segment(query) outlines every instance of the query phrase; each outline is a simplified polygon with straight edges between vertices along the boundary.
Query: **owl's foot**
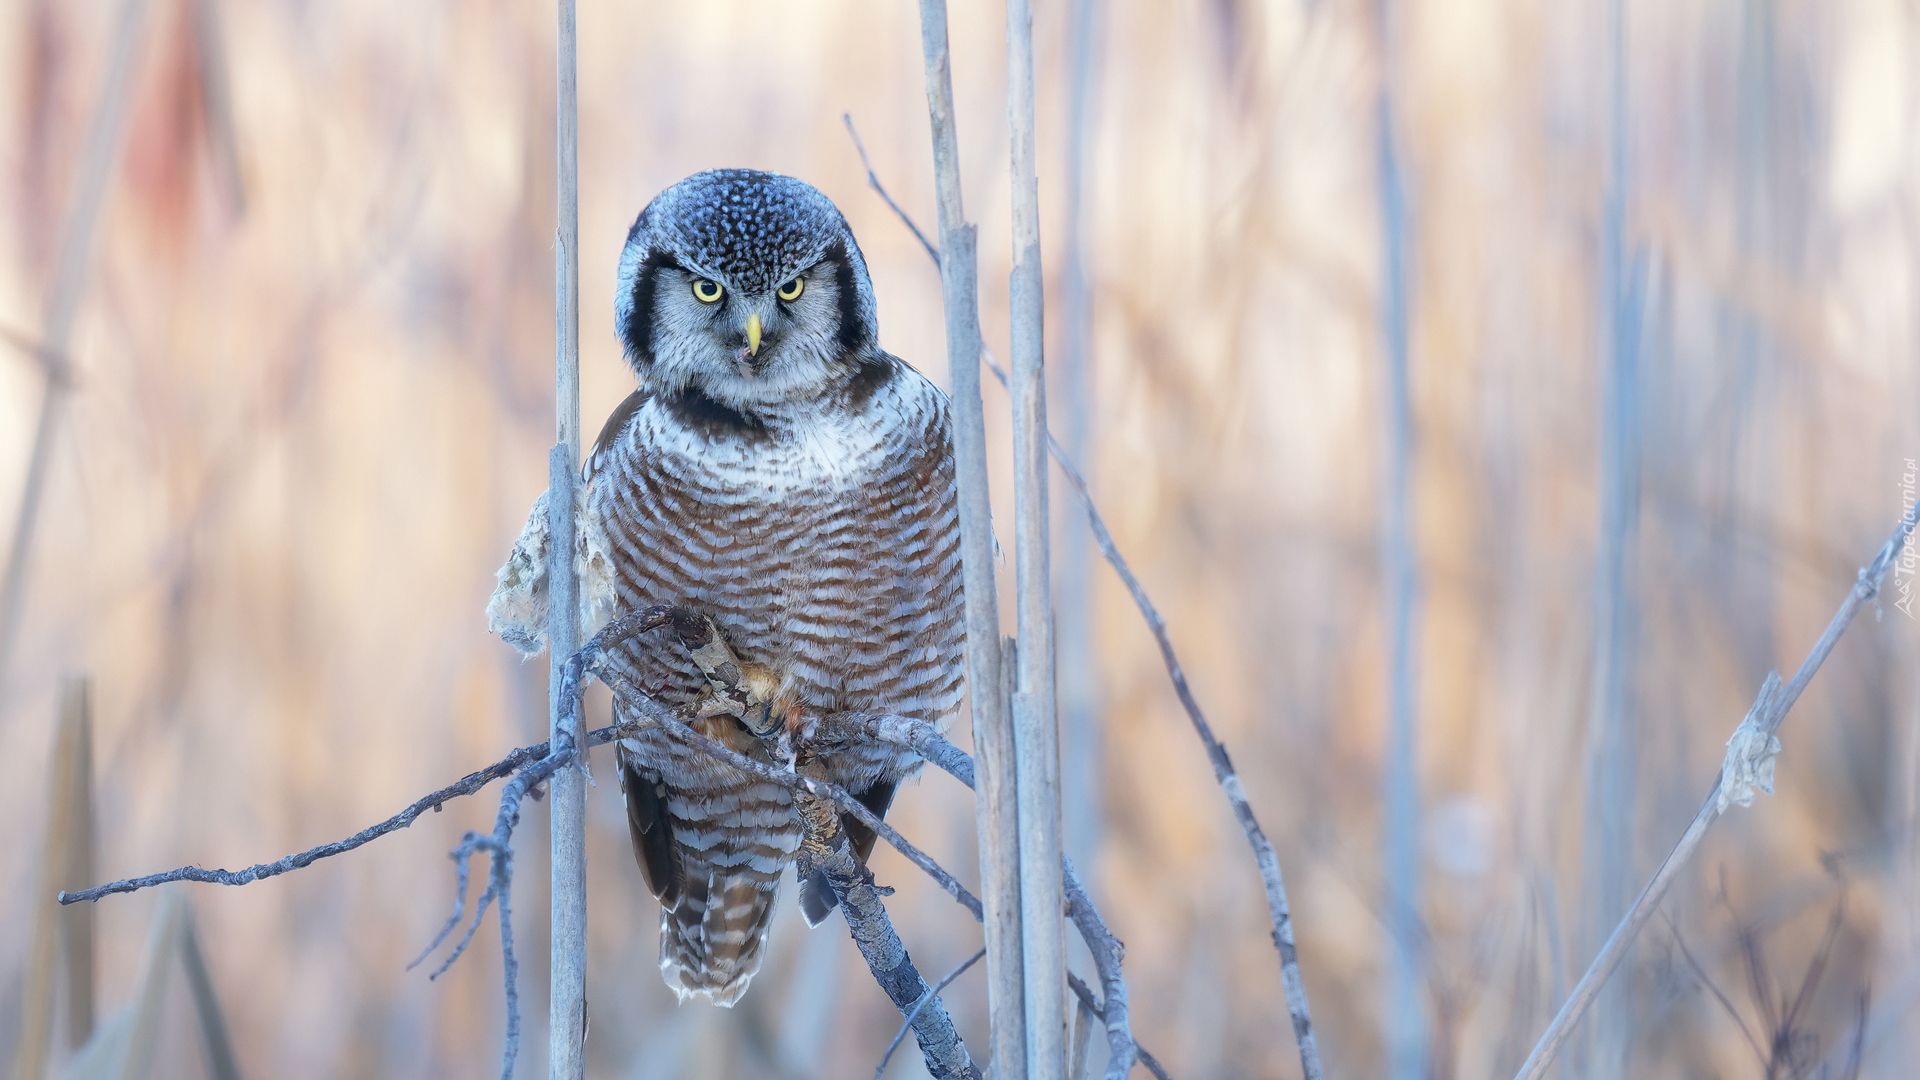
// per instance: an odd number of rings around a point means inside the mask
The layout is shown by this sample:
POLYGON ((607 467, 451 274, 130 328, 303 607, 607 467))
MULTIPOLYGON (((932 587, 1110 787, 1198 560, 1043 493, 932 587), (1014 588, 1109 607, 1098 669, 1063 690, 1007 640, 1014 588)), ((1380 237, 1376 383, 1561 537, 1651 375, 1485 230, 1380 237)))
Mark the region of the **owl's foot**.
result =
POLYGON ((702 716, 731 715, 756 737, 766 737, 782 727, 788 710, 776 710, 774 699, 778 691, 778 677, 765 665, 739 660, 710 616, 685 607, 657 605, 642 614, 645 628, 669 627, 686 648, 708 681, 709 696, 700 703, 699 711, 702 716))

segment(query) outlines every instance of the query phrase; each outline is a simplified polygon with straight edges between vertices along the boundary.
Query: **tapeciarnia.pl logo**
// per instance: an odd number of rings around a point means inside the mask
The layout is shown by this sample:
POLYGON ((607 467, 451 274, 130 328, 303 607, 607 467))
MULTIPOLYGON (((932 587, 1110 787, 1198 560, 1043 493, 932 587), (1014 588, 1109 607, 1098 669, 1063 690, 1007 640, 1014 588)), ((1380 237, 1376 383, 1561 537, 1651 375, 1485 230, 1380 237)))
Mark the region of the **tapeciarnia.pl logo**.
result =
POLYGON ((1915 488, 1917 468, 1915 458, 1904 459, 1904 470, 1901 480, 1903 503, 1904 538, 1900 555, 1894 562, 1895 588, 1899 598, 1894 605, 1910 618, 1915 618, 1913 586, 1917 565, 1915 526, 1915 488))

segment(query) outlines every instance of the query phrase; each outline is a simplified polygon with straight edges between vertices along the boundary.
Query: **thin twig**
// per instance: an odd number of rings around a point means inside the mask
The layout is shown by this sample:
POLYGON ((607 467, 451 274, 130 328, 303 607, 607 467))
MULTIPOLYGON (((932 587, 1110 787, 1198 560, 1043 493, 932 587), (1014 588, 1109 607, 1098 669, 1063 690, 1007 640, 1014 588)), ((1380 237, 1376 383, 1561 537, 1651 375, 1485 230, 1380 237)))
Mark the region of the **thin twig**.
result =
POLYGON ((1098 547, 1125 584, 1157 642, 1174 689, 1208 755, 1217 779, 1255 854, 1270 910, 1273 940, 1279 955, 1286 997, 1306 1080, 1323 1080, 1325 1074, 1319 1056, 1308 1001, 1297 956, 1289 904, 1277 854, 1257 820, 1224 745, 1216 739, 1186 679, 1162 617, 1120 553, 1094 503, 1084 479, 1055 444, 1055 462, 1080 496, 1098 547))
MULTIPOLYGON (((1101 1003, 1091 989, 1076 975, 1069 973, 1068 978, 1069 988, 1096 1018, 1105 1020, 1104 1009, 1101 1003)), ((1145 1066, 1158 1080, 1171 1080, 1170 1075, 1156 1058, 1144 1048, 1135 1044, 1135 1051, 1140 1064, 1145 1066)))
POLYGON ((895 201, 878 179, 863 143, 849 113, 843 113, 843 122, 852 138, 866 173, 869 185, 906 224, 928 255, 938 267, 940 260, 939 250, 921 231, 911 218, 895 201))
MULTIPOLYGON (((1306 1080, 1325 1080, 1313 1031, 1310 1009, 1298 961, 1284 880, 1275 850, 1257 821, 1224 746, 1215 737, 1188 683, 1162 617, 1115 544, 1094 501, 1085 478, 1061 444, 1049 434, 1049 450, 1054 461, 1076 493, 1102 555, 1121 578, 1158 645, 1175 691, 1208 755, 1218 781, 1254 851, 1270 909, 1272 937, 1281 962, 1282 978, 1306 1080)), ((1004 388, 1008 386, 1008 376, 983 345, 980 355, 1004 388)), ((910 218, 889 198, 888 203, 917 234, 910 218)))
POLYGON ((1665 917, 1673 940, 1696 977, 1713 995, 1726 1013, 1734 1020, 1762 1068, 1766 1067, 1767 1057, 1736 1007, 1694 956, 1686 944, 1678 926, 1669 913, 1665 917))
MULTIPOLYGON (((438 811, 445 802, 474 793, 489 784, 547 756, 548 743, 517 749, 501 760, 415 801, 400 813, 339 841, 325 844, 238 871, 210 870, 190 866, 152 875, 120 880, 76 891, 58 893, 58 901, 63 904, 96 901, 108 895, 131 892, 171 882, 183 881, 240 886, 300 869, 316 861, 356 849, 377 838, 406 827, 427 811, 438 811)), ((591 733, 590 743, 597 746, 617 736, 619 727, 607 727, 591 733)))
POLYGON ((905 1016, 902 1023, 877 1064, 873 1080, 881 1080, 893 1054, 913 1026, 914 1021, 927 1003, 931 1001, 947 986, 985 957, 986 951, 984 946, 967 959, 946 974, 926 992, 905 1016))
MULTIPOLYGON (((110 894, 130 892, 177 880, 239 886, 299 869, 321 859, 348 852, 384 835, 406 827, 430 809, 437 811, 446 801, 472 793, 503 776, 512 775, 502 794, 493 834, 468 833, 454 853, 459 886, 454 916, 434 939, 427 952, 438 946, 459 921, 464 905, 470 858, 475 851, 486 850, 490 859, 489 884, 478 902, 472 926, 476 927, 490 904, 497 908, 502 949, 507 1022, 502 1071, 503 1080, 511 1077, 518 1050, 520 1027, 517 990, 517 961, 513 947, 510 900, 511 880, 511 832, 519 817, 520 802, 533 786, 573 759, 572 747, 550 755, 546 743, 513 751, 506 758, 419 799, 399 814, 343 840, 235 872, 185 867, 165 873, 118 881, 57 897, 62 904, 96 900, 110 894)), ((633 725, 615 725, 589 733, 588 745, 597 745, 633 732, 633 725)), ((463 952, 474 933, 471 927, 433 977, 437 977, 463 952)))
POLYGON ((1127 990, 1121 971, 1124 948, 1107 927, 1079 882, 1070 859, 1063 858, 1064 893, 1069 917, 1074 921, 1088 947, 1102 983, 1104 1005, 1099 1014, 1107 1029, 1110 1055, 1106 1080, 1125 1080, 1140 1052, 1130 1031, 1127 990))
MULTIPOLYGON (((1737 766, 1747 767, 1747 763, 1731 761, 1731 753, 1692 822, 1593 960, 1516 1075, 1517 1080, 1539 1080, 1616 968, 1679 874, 1697 850, 1705 834, 1722 812, 1722 785, 1737 766)), ((1827 627, 1786 687, 1775 694, 1778 678, 1772 674, 1736 735, 1751 724, 1754 737, 1740 742, 1764 748, 1862 606, 1877 598, 1880 583, 1916 521, 1910 510, 1868 568, 1860 570, 1855 583, 1827 627)))
MULTIPOLYGON (((512 855, 511 834, 519 819, 521 801, 533 786, 571 763, 576 753, 570 746, 556 753, 547 755, 523 768, 504 786, 493 832, 485 835, 469 831, 452 854, 458 867, 463 903, 467 863, 476 851, 485 851, 489 858, 489 884, 477 904, 474 920, 476 926, 490 904, 496 906, 502 951, 504 993, 507 1018, 501 1074, 503 1080, 511 1080, 519 1047, 520 1019, 517 986, 518 965, 514 947, 511 918, 512 855)), ((470 930, 434 975, 444 972, 463 952, 472 935, 470 930)), ((446 933, 444 929, 435 941, 444 940, 446 933)))

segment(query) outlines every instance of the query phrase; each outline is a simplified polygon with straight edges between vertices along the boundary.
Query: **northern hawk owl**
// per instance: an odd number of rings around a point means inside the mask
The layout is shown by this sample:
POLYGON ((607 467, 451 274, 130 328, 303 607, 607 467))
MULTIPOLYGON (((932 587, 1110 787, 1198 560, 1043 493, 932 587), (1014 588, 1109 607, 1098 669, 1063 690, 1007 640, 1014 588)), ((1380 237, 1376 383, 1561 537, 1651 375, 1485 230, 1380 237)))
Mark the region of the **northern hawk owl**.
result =
MULTIPOLYGON (((931 382, 878 345, 874 296, 862 254, 842 214, 821 191, 790 177, 746 169, 698 173, 658 194, 632 225, 618 267, 615 324, 640 387, 611 414, 586 463, 577 563, 583 571, 583 620, 589 632, 616 614, 668 603, 709 615, 742 661, 764 666, 778 680, 773 712, 792 730, 811 717, 843 712, 894 713, 938 724, 957 708, 962 688, 964 634, 955 479, 947 399, 931 382)), ((672 990, 731 1005, 759 967, 780 877, 799 846, 802 830, 789 793, 654 732, 620 742, 618 758, 635 856, 662 911, 660 966, 672 990)), ((494 629, 527 652, 539 649, 545 623, 545 498, 501 575, 488 615, 494 629)), ((707 693, 707 683, 680 640, 663 627, 624 644, 613 661, 631 681, 663 703, 686 705, 707 693)), ((828 777, 881 814, 919 759, 892 745, 839 747, 825 759, 828 777)), ((724 714, 698 721, 707 733, 759 761, 775 761, 775 745, 724 714)), ((835 903, 822 878, 800 882, 802 912, 816 925, 835 903)), ((874 835, 846 818, 858 855, 869 855, 874 835)))

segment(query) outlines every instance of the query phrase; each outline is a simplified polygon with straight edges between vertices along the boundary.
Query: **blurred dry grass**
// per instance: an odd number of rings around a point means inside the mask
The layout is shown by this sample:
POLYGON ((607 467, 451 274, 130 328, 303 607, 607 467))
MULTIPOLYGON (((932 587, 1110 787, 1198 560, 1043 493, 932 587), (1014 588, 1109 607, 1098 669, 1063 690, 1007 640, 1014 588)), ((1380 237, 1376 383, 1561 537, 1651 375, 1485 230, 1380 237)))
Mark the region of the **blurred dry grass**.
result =
MULTIPOLYGON (((139 67, 138 101, 74 346, 78 381, 50 478, 20 645, 0 678, 0 808, 16 837, 41 837, 61 674, 94 677, 98 866, 104 875, 251 862, 342 835, 544 730, 544 675, 483 629, 490 577, 543 480, 551 420, 551 13, 542 4, 155 2, 139 67)), ((1288 868, 1307 978, 1335 1076, 1380 1072, 1379 768, 1384 702, 1376 549, 1381 413, 1370 4, 1187 0, 1106 7, 1089 170, 1096 486, 1119 540, 1154 593, 1288 868)), ((1900 509, 1903 462, 1920 454, 1920 11, 1899 0, 1692 0, 1630 7, 1630 245, 1650 260, 1641 410, 1643 490, 1635 563, 1636 868, 1644 874, 1691 814, 1763 672, 1795 663, 1900 509)), ((1435 1076, 1492 1076, 1513 1068, 1584 961, 1580 852, 1592 639, 1600 401, 1597 252, 1607 115, 1604 7, 1477 0, 1404 6, 1399 108, 1413 198, 1417 537, 1424 585, 1419 694, 1435 1076)), ((850 110, 895 197, 929 222, 931 177, 914 9, 822 0, 813 4, 581 5, 583 409, 591 428, 631 384, 609 329, 613 264, 630 218, 663 185, 707 166, 768 167, 809 179, 847 211, 873 266, 886 346, 945 381, 937 276, 870 191, 838 118, 850 110)), ((1822 941, 1844 877, 1847 907, 1801 1033, 1827 1049, 1852 1039, 1862 989, 1887 1007, 1920 965, 1920 628, 1894 607, 1854 628, 1787 725, 1779 794, 1723 824, 1671 911, 1698 963, 1747 1010, 1752 940, 1791 990, 1822 941)), ((1124 595, 1098 570, 1103 847, 1087 878, 1128 950, 1140 1038, 1182 1078, 1296 1075, 1257 877, 1124 595)), ((497 952, 482 947, 435 985, 401 968, 446 912, 450 847, 492 810, 474 800, 349 857, 242 890, 197 891, 200 936, 248 1076, 483 1075, 498 1052, 497 952)), ((733 1013, 673 1004, 654 969, 655 916, 632 865, 612 784, 590 794, 593 1076, 858 1075, 896 1023, 842 935, 781 916, 767 973, 733 1013)), ((0 325, 34 333, 116 4, 28 0, 2 12, 0 325)), ((1736 1026, 1660 928, 1632 963, 1633 1076, 1765 1076, 1736 1026)), ((953 10, 968 208, 981 227, 987 340, 1004 341, 1007 228, 1000 14, 992 4, 953 10)), ((890 854, 878 867, 922 970, 941 972, 977 948, 977 929, 890 854)), ((0 1060, 12 1059, 40 852, 17 839, 1 855, 0 1060)), ((954 784, 930 776, 895 811, 903 830, 970 879, 972 817, 954 784)), ((101 1007, 130 999, 157 897, 139 894, 98 907, 101 1007)), ((1062 5, 1040 5, 1042 192, 1057 237, 1066 44, 1062 5)), ((0 357, 0 512, 16 505, 40 383, 29 357, 0 357)), ((530 1020, 542 1019, 542 857, 528 846, 519 896, 530 1020)), ((162 1022, 159 1077, 202 1073, 184 994, 162 1022)), ((1861 1075, 1902 1077, 1920 1042, 1895 1018, 1861 1075)), ((983 1024, 971 974, 950 999, 970 1039, 983 1024)))

